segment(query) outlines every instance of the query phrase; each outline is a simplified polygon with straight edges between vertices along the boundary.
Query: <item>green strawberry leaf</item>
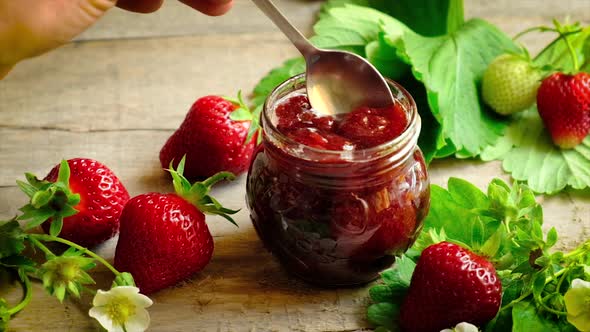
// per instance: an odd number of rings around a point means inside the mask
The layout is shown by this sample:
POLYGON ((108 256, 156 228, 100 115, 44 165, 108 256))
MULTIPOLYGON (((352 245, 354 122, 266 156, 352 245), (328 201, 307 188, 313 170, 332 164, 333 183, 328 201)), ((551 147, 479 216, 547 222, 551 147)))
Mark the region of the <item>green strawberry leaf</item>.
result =
POLYGON ((397 56, 395 48, 385 41, 383 33, 379 33, 379 38, 368 43, 365 48, 366 57, 379 71, 384 76, 391 79, 398 80, 402 77, 409 71, 410 67, 397 56))
POLYGON ((531 302, 518 302, 512 309, 513 326, 512 331, 532 331, 555 332, 563 331, 557 323, 540 314, 531 302))
POLYGON ((376 326, 384 327, 391 331, 398 331, 396 321, 399 314, 399 306, 395 304, 386 302, 383 302, 370 305, 367 310, 367 318, 370 323, 376 326))
POLYGON ((395 293, 390 286, 386 285, 379 284, 374 286, 369 289, 369 295, 372 301, 376 303, 392 301, 395 297, 395 293))
POLYGON ((382 272, 381 276, 383 281, 389 288, 393 292, 400 293, 405 293, 410 284, 411 278, 416 265, 416 263, 403 254, 402 256, 397 258, 393 267, 383 272, 382 272))
POLYGON ((480 157, 485 160, 501 159, 504 170, 510 173, 514 179, 527 182, 528 186, 536 192, 551 194, 558 192, 569 186, 575 189, 583 189, 590 186, 590 136, 573 149, 563 150, 554 145, 549 135, 546 131, 535 107, 522 113, 511 123, 504 136, 499 140, 497 145, 486 149, 480 157))
POLYGON ((2 258, 20 254, 25 247, 24 241, 26 237, 26 235, 16 220, 12 220, 8 221, 0 221, 0 259, 2 258))
POLYGON ((503 121, 492 116, 482 107, 477 87, 488 64, 498 55, 517 48, 515 44, 503 33, 494 26, 482 20, 472 19, 452 34, 439 37, 424 37, 412 32, 406 32, 396 44, 404 56, 411 61, 413 72, 417 79, 424 83, 428 91, 428 99, 431 111, 442 125, 444 137, 450 139, 456 148, 463 151, 462 156, 476 156, 486 147, 496 142, 501 135, 506 125, 503 121))
POLYGON ((255 107, 258 107, 263 105, 266 98, 277 86, 291 77, 304 72, 305 70, 305 61, 302 57, 298 57, 286 61, 279 67, 270 71, 265 77, 263 77, 255 87, 253 91, 253 97, 252 101, 255 107))

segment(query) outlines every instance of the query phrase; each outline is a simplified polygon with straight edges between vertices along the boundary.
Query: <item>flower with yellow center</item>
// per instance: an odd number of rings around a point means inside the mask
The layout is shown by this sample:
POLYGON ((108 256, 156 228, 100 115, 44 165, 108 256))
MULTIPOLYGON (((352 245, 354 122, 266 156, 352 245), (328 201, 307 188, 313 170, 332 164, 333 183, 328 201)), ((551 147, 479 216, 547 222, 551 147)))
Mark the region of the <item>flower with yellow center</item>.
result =
POLYGON ((575 279, 572 281, 571 288, 566 293, 564 297, 567 313, 567 321, 582 332, 590 332, 590 282, 579 279, 575 279))
POLYGON ((440 332, 477 332, 480 330, 474 325, 466 322, 462 322, 458 324, 453 328, 451 329, 445 329, 440 332))
POLYGON ((95 318, 108 332, 141 332, 146 330, 150 322, 150 318, 146 308, 152 305, 152 300, 148 297, 139 293, 138 287, 128 286, 117 286, 108 291, 98 290, 93 300, 93 306, 89 312, 89 316, 95 318))

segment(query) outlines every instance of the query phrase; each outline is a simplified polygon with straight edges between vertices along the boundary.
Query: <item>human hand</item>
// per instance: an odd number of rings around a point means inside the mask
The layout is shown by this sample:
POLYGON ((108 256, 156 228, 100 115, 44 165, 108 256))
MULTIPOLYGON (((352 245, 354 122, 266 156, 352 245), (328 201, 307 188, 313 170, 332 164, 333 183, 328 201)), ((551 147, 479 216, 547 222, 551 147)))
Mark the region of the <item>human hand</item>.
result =
MULTIPOLYGON (((24 59, 38 55, 66 43, 85 30, 112 8, 116 5, 121 8, 132 11, 143 13, 148 13, 157 10, 162 4, 164 0, 110 0, 0 0, 0 79, 4 77, 15 64, 24 59)), ((233 0, 179 0, 207 15, 215 16, 223 14, 231 8, 233 0)))

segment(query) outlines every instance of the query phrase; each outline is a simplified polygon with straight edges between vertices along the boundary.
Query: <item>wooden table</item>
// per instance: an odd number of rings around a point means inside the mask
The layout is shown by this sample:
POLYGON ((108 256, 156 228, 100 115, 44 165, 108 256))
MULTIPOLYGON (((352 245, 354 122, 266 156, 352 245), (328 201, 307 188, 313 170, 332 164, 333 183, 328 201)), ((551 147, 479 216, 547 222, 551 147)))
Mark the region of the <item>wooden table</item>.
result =
MULTIPOLYGON (((295 54, 295 50, 264 16, 248 0, 236 0, 235 9, 222 18, 205 17, 171 0, 156 14, 142 15, 113 10, 101 21, 72 44, 38 58, 21 63, 0 85, 0 218, 5 219, 14 215, 25 200, 14 183, 26 170, 43 176, 60 158, 91 157, 109 165, 123 181, 132 195, 150 191, 171 191, 169 181, 159 166, 158 153, 166 139, 182 120, 188 108, 197 97, 209 94, 233 95, 240 89, 247 91, 269 70, 295 54)), ((367 304, 367 288, 327 290, 313 288, 287 275, 262 247, 250 223, 244 200, 244 176, 237 181, 217 188, 213 193, 228 206, 243 209, 237 216, 238 229, 218 218, 208 218, 215 241, 215 253, 212 262, 204 271, 182 285, 159 292, 153 296, 155 303, 151 310, 151 331, 353 331, 370 328, 363 315, 367 304)), ((481 16, 498 25, 511 35, 527 27, 550 23, 552 17, 562 18, 569 14, 572 20, 590 22, 590 2, 585 0, 539 1, 523 0, 467 0, 466 6, 467 17, 481 16)), ((16 331, 99 331, 98 325, 87 316, 88 304, 66 301, 63 305, 45 294, 39 285, 35 285, 34 301, 12 321, 11 328, 16 331)), ((570 248, 590 237, 590 192, 564 192, 558 196, 539 198, 544 202, 546 227, 555 226, 561 235, 559 247, 570 248)), ((430 168, 432 183, 444 185, 449 176, 463 177, 483 188, 494 177, 509 178, 501 172, 499 163, 449 160, 435 161, 430 168)), ((278 4, 296 24, 309 33, 320 1, 276 0, 278 4)), ((553 36, 533 34, 523 40, 534 52, 553 36)), ((100 248, 100 253, 112 260, 115 238, 100 248)), ((98 271, 99 284, 106 286, 110 277, 102 268, 98 271)))

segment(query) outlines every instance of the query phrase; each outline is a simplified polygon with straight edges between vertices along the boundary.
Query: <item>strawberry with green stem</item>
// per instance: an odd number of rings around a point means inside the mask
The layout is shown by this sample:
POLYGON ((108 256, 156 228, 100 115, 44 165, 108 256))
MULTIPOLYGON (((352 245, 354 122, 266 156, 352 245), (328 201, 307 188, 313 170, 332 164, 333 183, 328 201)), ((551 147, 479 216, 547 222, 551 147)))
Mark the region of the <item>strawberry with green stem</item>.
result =
POLYGON ((529 108, 534 104, 537 92, 542 76, 542 70, 534 66, 526 49, 523 48, 525 54, 502 54, 492 61, 484 73, 482 80, 482 95, 483 101, 497 113, 501 115, 509 115, 529 108))
POLYGON ((244 173, 249 166, 254 148, 261 138, 259 134, 259 116, 261 107, 251 111, 244 102, 240 92, 237 99, 225 98, 217 96, 209 96, 201 97, 193 104, 179 128, 168 139, 160 151, 159 159, 163 168, 168 167, 173 160, 176 168, 178 161, 186 155, 185 176, 189 179, 200 179, 209 177, 221 171, 226 171, 236 174, 244 173))
POLYGON ((128 192, 115 174, 107 167, 96 160, 80 158, 76 158, 68 160, 64 160, 50 171, 43 181, 29 173, 25 174, 27 182, 17 181, 18 186, 30 199, 29 203, 20 209, 23 213, 17 220, 27 220, 26 229, 30 229, 41 225, 46 233, 56 236, 61 234, 61 237, 72 241, 85 247, 91 247, 101 243, 115 235, 119 227, 119 217, 123 208, 129 197, 128 192))
POLYGON ((211 259, 214 247, 213 239, 205 221, 204 213, 218 215, 236 224, 230 215, 239 211, 225 208, 209 194, 212 185, 223 180, 231 180, 235 178, 233 174, 226 172, 220 172, 204 181, 191 184, 183 175, 185 167, 185 158, 181 159, 176 170, 171 165, 169 171, 172 176, 175 192, 167 194, 157 193, 148 193, 139 195, 129 200, 122 213, 120 234, 115 253, 115 265, 118 269, 132 273, 142 293, 148 294, 173 285, 188 278, 203 269, 211 259))
POLYGON ((415 268, 407 294, 401 306, 399 321, 404 331, 421 332, 428 332, 439 331, 462 322, 467 322, 480 326, 494 318, 500 307, 502 296, 502 285, 494 267, 486 258, 478 255, 458 245, 447 242, 440 242, 426 248, 422 253, 415 268))
POLYGON ((563 149, 571 149, 581 143, 590 132, 590 75, 580 71, 581 66, 578 56, 568 36, 581 30, 578 24, 564 26, 554 19, 554 27, 538 27, 526 30, 523 34, 532 31, 544 31, 556 32, 564 42, 572 60, 572 69, 568 71, 561 68, 550 68, 552 73, 544 78, 538 90, 536 99, 538 112, 555 145, 563 149))

